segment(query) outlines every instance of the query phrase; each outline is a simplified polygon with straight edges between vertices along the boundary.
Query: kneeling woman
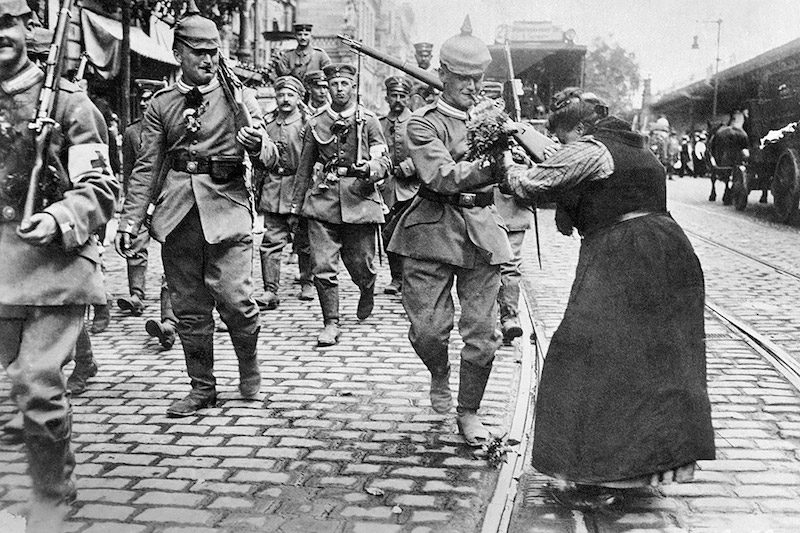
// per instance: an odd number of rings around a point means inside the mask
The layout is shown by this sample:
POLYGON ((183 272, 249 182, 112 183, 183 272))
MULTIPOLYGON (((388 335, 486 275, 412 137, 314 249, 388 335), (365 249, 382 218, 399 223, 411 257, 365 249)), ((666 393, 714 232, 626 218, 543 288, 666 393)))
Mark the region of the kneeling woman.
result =
POLYGON ((603 488, 625 488, 692 479, 695 461, 715 459, 714 438, 707 390, 704 333, 704 281, 701 266, 685 234, 666 210, 665 169, 647 148, 644 137, 632 131, 629 123, 607 115, 607 109, 595 95, 568 88, 557 96, 547 125, 564 146, 543 163, 530 168, 514 164, 506 157, 507 180, 500 188, 528 200, 536 198, 554 201, 583 237, 576 275, 563 320, 552 339, 544 365, 536 406, 533 467, 564 482, 567 490, 555 493, 556 499, 577 506, 607 493, 603 488))

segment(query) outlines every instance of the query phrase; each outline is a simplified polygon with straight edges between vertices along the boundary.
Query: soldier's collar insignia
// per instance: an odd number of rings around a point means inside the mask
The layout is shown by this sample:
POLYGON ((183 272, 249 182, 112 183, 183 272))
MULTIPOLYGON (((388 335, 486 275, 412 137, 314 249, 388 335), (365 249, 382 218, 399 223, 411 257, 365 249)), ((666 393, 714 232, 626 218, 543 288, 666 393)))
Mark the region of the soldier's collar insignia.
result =
POLYGON ((10 95, 22 92, 32 87, 44 78, 44 74, 32 61, 28 66, 21 71, 15 76, 0 83, 0 88, 5 93, 10 95))
POLYGON ((219 81, 217 77, 214 77, 210 83, 206 85, 200 86, 191 86, 186 83, 181 79, 179 79, 176 85, 179 92, 185 94, 195 88, 202 94, 206 94, 210 92, 219 87, 219 81))
POLYGON ((447 116, 461 120, 465 121, 468 120, 468 112, 460 110, 451 105, 447 104, 442 98, 439 98, 436 103, 436 106, 438 110, 447 116))
POLYGON ((349 107, 341 112, 337 112, 332 109, 329 105, 325 110, 330 117, 334 120, 345 119, 352 117, 355 113, 356 108, 354 103, 351 107, 349 107))

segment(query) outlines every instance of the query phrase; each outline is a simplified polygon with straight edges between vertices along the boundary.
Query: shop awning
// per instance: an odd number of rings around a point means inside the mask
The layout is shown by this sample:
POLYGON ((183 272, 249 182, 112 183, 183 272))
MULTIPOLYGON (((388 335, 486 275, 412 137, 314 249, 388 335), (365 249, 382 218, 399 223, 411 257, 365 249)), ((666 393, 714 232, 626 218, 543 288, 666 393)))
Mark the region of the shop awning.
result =
MULTIPOLYGON (((118 21, 103 16, 85 9, 81 9, 81 24, 86 51, 92 64, 104 78, 111 78, 115 76, 119 69, 120 42, 122 38, 122 24, 118 21)), ((163 46, 146 34, 139 27, 130 27, 130 49, 141 56, 170 65, 179 66, 171 50, 163 46)))

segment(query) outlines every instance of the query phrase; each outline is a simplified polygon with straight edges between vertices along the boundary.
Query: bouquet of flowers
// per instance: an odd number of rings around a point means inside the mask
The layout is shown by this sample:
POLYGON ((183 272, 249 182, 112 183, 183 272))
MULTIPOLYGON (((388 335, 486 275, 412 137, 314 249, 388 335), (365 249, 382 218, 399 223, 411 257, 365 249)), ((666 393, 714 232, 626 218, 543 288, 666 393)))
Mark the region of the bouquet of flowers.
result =
POLYGON ((497 156, 509 148, 509 139, 510 135, 505 126, 510 120, 510 116, 504 111, 503 101, 486 98, 474 106, 470 113, 470 117, 467 123, 467 134, 468 150, 466 154, 466 159, 472 161, 491 156, 497 156))

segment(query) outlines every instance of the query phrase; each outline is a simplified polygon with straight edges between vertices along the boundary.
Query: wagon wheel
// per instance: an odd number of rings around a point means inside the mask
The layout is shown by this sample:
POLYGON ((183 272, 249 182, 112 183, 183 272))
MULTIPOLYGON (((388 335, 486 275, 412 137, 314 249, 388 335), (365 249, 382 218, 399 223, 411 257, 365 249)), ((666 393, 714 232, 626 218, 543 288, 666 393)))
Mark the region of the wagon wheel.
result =
POLYGON ((800 157, 795 149, 787 149, 780 157, 776 166, 772 182, 772 190, 777 218, 781 223, 789 223, 797 210, 800 199, 800 157))
POLYGON ((745 165, 737 165, 734 169, 732 175, 732 179, 731 194, 736 211, 742 211, 746 209, 749 192, 749 178, 748 174, 749 170, 745 165))

